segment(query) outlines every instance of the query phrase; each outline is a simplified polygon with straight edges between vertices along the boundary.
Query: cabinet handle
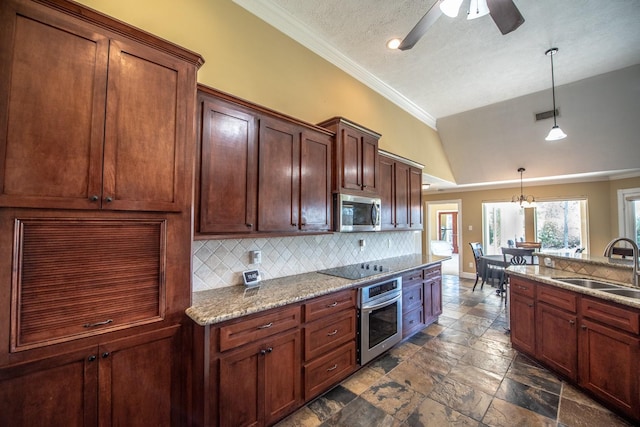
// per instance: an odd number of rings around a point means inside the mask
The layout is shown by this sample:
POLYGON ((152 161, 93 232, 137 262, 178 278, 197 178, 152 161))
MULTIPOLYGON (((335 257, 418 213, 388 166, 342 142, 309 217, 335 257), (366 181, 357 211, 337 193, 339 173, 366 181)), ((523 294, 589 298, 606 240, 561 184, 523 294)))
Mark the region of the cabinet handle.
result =
POLYGON ((586 325, 581 325, 581 327, 583 330, 587 330, 587 329, 586 325))
POLYGON ((413 300, 414 298, 412 295, 409 299, 409 300, 413 300))
POLYGON ((575 325, 575 321, 573 320, 569 320, 569 324, 571 325, 575 325))
POLYGON ((333 371, 333 370, 337 369, 338 365, 336 364, 335 363, 332 367, 327 369, 327 372, 333 371))
POLYGON ((97 357, 94 355, 92 355, 88 357, 88 361, 91 362, 95 361, 97 357))
POLYGON ((337 306, 338 304, 338 302, 337 301, 333 302, 333 303, 326 306, 328 308, 332 308, 337 306))
POLYGON ((111 203, 113 200, 113 198, 111 197, 106 197, 105 200, 107 203, 111 203))
POLYGON ((271 353, 273 350, 273 348, 271 347, 269 347, 265 350, 267 350, 267 353, 271 353))
POLYGON ((519 289, 524 290, 528 290, 528 287, 520 286, 518 286, 519 289))
POLYGON ((269 322, 269 323, 258 327, 257 329, 265 329, 269 328, 273 326, 273 322, 269 322))
POLYGON ((333 336, 337 334, 339 332, 337 331, 339 330, 335 329, 331 332, 327 333, 327 336, 333 336))
POLYGON ((413 324, 414 322, 414 320, 412 320, 408 323, 413 324))
POLYGON ((532 303, 526 305, 528 305, 528 307, 533 308, 534 304, 532 303))
POLYGON ((267 350, 264 349, 260 350, 260 354, 263 355, 267 354, 266 353, 266 351, 267 350))
POLYGON ((109 352, 105 352, 102 354, 102 358, 108 358, 110 354, 109 352))
POLYGON ((97 195, 93 195, 90 197, 90 201, 95 202, 99 200, 99 196, 97 195))
POLYGON ((252 228, 253 226, 253 224, 251 223, 246 223, 246 227, 248 228, 252 228))
POLYGON ((84 324, 83 327, 88 328, 99 326, 106 325, 113 322, 112 318, 101 322, 91 323, 84 324))
POLYGON ((363 184, 362 187, 363 189, 368 187, 366 186, 368 185, 363 184))

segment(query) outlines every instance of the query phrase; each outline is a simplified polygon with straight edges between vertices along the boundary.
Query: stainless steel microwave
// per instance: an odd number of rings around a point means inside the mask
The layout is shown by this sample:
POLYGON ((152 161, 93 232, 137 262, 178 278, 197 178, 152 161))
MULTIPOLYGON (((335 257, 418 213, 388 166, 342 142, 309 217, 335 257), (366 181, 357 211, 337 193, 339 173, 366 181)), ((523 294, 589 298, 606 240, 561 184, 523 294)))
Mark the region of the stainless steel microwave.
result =
POLYGON ((335 216, 335 230, 342 232, 377 231, 381 230, 381 199, 379 198, 356 196, 341 194, 335 194, 334 197, 335 216))

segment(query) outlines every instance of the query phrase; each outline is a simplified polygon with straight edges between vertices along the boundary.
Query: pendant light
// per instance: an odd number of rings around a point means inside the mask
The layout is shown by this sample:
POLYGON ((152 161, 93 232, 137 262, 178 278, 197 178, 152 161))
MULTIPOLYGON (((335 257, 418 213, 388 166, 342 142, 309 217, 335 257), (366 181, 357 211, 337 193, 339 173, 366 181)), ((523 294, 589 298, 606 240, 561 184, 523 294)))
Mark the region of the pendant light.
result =
POLYGON ((556 117, 555 89, 554 74, 553 60, 553 56, 558 53, 558 48, 553 47, 547 50, 544 54, 551 58, 551 65, 552 87, 553 107, 553 111, 554 125, 545 139, 545 140, 550 141, 554 141, 562 139, 567 136, 561 129, 557 124, 556 117))
POLYGON ((532 195, 524 195, 523 190, 523 186, 522 175, 524 171, 525 173, 525 168, 521 167, 517 170, 520 174, 520 195, 514 195, 511 201, 515 203, 519 203, 520 207, 524 207, 523 202, 527 207, 531 207, 535 206, 535 197, 532 195))

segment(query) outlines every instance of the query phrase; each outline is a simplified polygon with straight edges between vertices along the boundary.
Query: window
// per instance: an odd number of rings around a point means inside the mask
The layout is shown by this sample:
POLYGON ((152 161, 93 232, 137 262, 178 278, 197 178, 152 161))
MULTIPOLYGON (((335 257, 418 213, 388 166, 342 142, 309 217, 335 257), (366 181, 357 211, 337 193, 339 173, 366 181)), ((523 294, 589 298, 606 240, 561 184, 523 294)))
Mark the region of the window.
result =
POLYGON ((618 190, 618 212, 620 236, 626 237, 633 240, 640 245, 640 188, 633 188, 631 189, 624 189, 618 190))
MULTIPOLYGON (((517 204, 511 202, 483 203, 483 241, 486 254, 501 254, 501 247, 513 246, 516 241, 536 240, 542 243, 542 250, 549 251, 563 251, 580 249, 588 247, 587 201, 583 199, 576 200, 563 200, 539 202, 532 208, 522 208, 517 204), (533 212, 531 216, 527 211, 533 212)), ((640 200, 640 192, 637 199, 640 200)))

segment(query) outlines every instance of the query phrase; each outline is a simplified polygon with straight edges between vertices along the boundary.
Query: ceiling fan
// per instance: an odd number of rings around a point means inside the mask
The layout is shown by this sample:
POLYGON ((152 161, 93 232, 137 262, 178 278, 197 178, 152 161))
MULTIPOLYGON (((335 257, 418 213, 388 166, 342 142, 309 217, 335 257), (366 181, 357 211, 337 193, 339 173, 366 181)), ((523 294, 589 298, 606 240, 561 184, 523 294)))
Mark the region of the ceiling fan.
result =
MULTIPOLYGON (((468 19, 483 16, 488 13, 491 17, 503 35, 505 35, 517 29, 525 20, 512 0, 470 0, 469 13, 468 19)), ((427 12, 401 42, 397 49, 404 50, 411 49, 422 37, 443 13, 453 17, 457 16, 458 11, 463 0, 437 0, 427 12)))

